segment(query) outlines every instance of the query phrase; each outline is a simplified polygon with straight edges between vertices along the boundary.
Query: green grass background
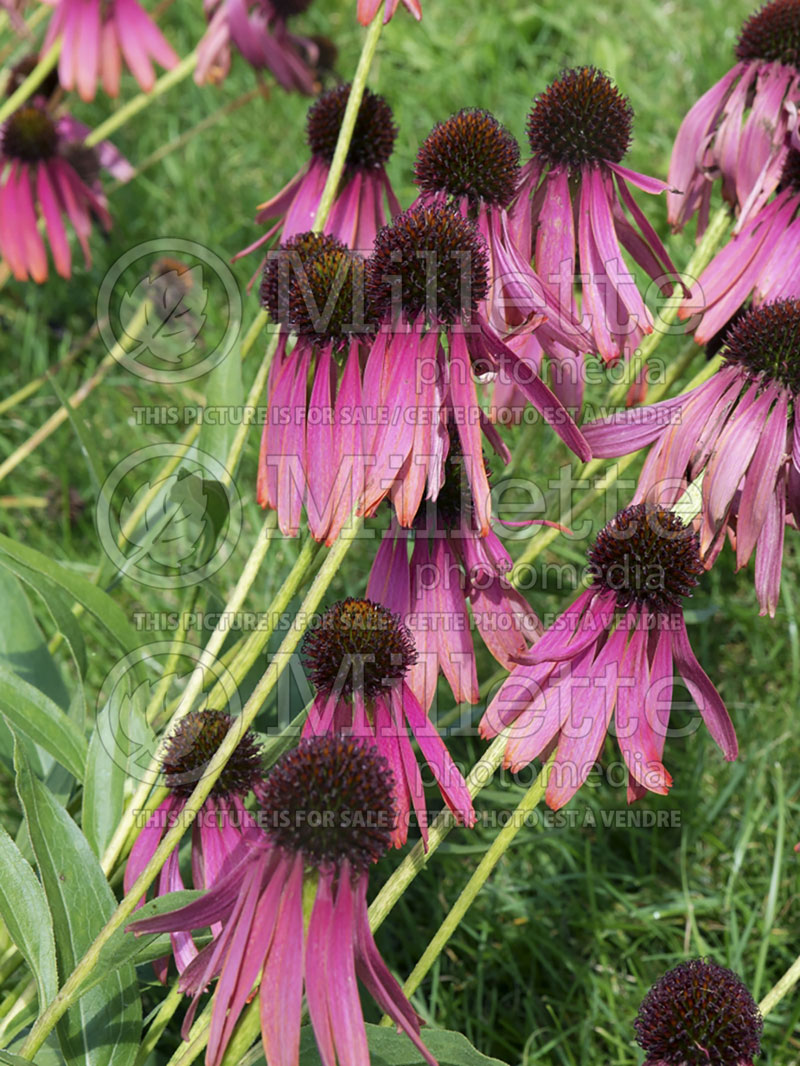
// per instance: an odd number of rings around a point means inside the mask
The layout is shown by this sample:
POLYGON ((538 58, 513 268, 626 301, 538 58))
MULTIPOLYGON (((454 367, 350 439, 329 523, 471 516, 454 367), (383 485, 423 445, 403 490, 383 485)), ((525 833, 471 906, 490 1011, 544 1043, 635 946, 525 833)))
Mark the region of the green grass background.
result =
MULTIPOLYGON (((603 829, 600 811, 625 811, 624 788, 583 789, 570 806, 580 822, 574 827, 528 829, 520 834, 418 993, 414 1005, 432 1025, 462 1030, 479 1049, 513 1064, 628 1066, 642 1062, 631 1032, 637 1006, 649 986, 664 970, 690 955, 705 954, 735 968, 761 997, 800 951, 798 824, 800 653, 796 611, 800 557, 797 534, 787 534, 781 607, 774 621, 758 617, 751 567, 737 576, 727 549, 688 607, 689 633, 699 658, 727 701, 741 741, 740 760, 726 765, 703 729, 669 743, 665 759, 676 780, 669 798, 646 798, 641 809, 675 811, 680 824, 670 829, 603 829), (581 825, 586 808, 595 812, 599 827, 581 825)), ((531 98, 566 65, 595 64, 612 74, 636 108, 635 141, 625 164, 664 177, 678 124, 691 103, 730 67, 738 25, 751 6, 740 0, 510 2, 427 0, 421 25, 402 10, 385 31, 369 84, 390 100, 400 132, 388 172, 403 203, 414 195, 411 170, 417 147, 434 122, 467 105, 489 108, 521 139, 531 98)), ((112 195, 114 227, 108 239, 94 234, 92 268, 38 287, 10 282, 0 291, 0 389, 4 396, 47 368, 92 326, 97 286, 114 260, 136 242, 170 234, 199 241, 226 258, 255 237, 254 206, 278 190, 305 160, 304 121, 308 100, 273 90, 207 130, 112 195)), ((4 482, 0 529, 88 575, 101 557, 92 517, 96 494, 77 437, 67 423, 4 482), (71 522, 59 504, 71 488, 86 502, 84 512, 71 522), (20 505, 15 497, 50 495, 56 501, 49 509, 20 505)), ((411 969, 496 831, 455 832, 380 931, 378 943, 401 980, 411 969)), ((105 472, 135 447, 177 437, 176 427, 136 426, 131 409, 144 404, 194 402, 204 383, 186 389, 147 385, 117 368, 80 410, 105 472)), ((188 80, 124 127, 114 140, 135 164, 253 86, 253 72, 238 60, 224 85, 200 89, 188 80)), ((258 432, 251 432, 238 482, 245 509, 244 533, 231 562, 201 589, 201 602, 210 610, 224 602, 261 522, 254 495, 258 432)), ((354 69, 363 34, 355 23, 355 4, 317 0, 300 24, 333 39, 339 48, 338 73, 346 80, 354 69)), ((800 998, 790 995, 766 1023, 763 1061, 778 1066, 800 1063, 800 998)), ((59 404, 47 386, 28 403, 0 416, 0 460, 13 452, 59 404)), ((277 541, 247 601, 254 611, 266 605, 294 560, 297 544, 277 541)), ((176 0, 161 19, 171 41, 185 55, 201 31, 200 3, 176 0)), ((516 473, 545 479, 566 453, 543 433, 526 439, 516 473)), ((177 609, 180 599, 124 581, 113 593, 127 612, 177 609)), ((360 545, 346 561, 328 599, 363 592, 371 552, 360 545)), ((96 341, 58 381, 65 393, 80 385, 105 354, 96 341)), ((114 655, 89 622, 90 685, 100 686, 114 655)), ((523 794, 521 784, 499 779, 480 797, 480 808, 511 808, 523 794)), ((587 541, 556 542, 544 562, 582 564, 587 541)), ((562 610, 572 593, 553 588, 529 594, 540 614, 562 610)), ((18 816, 11 783, 0 766, 3 823, 12 825, 18 816)), ((483 745, 467 734, 452 740, 453 755, 469 766, 483 745)), ((684 264, 692 251, 691 233, 668 239, 676 263, 684 264)), ((109 113, 103 97, 74 111, 91 125, 109 113)), ((166 1034, 152 1066, 161 1066, 179 1040, 176 1023, 166 1034)), ((663 202, 653 201, 646 209, 666 238, 663 202)), ((392 855, 374 872, 376 886, 400 858, 392 855)), ((247 260, 233 267, 243 287, 254 266, 247 260)), ((480 678, 495 672, 491 659, 481 650, 480 678)), ((258 310, 254 293, 245 298, 245 323, 258 310)), ((246 383, 256 370, 253 355, 243 367, 246 383)), ((667 341, 658 354, 674 355, 678 342, 667 341)), ((147 1005, 156 1005, 160 991, 147 992, 147 1005)), ((123 100, 137 88, 127 77, 123 100)), ((618 758, 610 741, 605 757, 618 758)))

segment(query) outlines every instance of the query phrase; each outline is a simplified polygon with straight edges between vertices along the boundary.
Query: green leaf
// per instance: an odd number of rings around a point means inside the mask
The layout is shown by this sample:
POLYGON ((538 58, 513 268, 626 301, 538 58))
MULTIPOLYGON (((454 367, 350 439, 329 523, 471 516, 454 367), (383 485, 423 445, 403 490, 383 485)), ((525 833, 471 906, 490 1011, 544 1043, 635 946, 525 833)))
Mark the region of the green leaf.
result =
POLYGON ((16 731, 26 736, 46 751, 79 780, 83 780, 88 750, 86 739, 78 728, 56 704, 37 688, 22 679, 4 666, 0 666, 0 712, 16 731))
POLYGON ((142 638, 136 631, 123 611, 113 599, 95 585, 66 569, 42 553, 23 545, 0 533, 0 560, 13 569, 18 563, 43 575, 65 591, 88 611, 118 643, 126 652, 141 646, 142 638))
POLYGON ((51 376, 49 382, 61 405, 66 411, 71 425, 76 435, 84 457, 95 493, 99 494, 104 478, 102 471, 102 466, 96 453, 94 436, 89 430, 84 420, 77 416, 66 395, 59 385, 55 376, 51 376))
POLYGON ((84 834, 96 855, 102 856, 120 820, 124 806, 124 792, 126 777, 124 762, 112 754, 116 749, 116 740, 110 742, 111 708, 107 703, 99 714, 89 743, 83 790, 81 823, 84 834))
MULTIPOLYGON (((394 1028, 368 1024, 366 1026, 371 1066, 424 1066, 425 1061, 408 1037, 394 1028)), ((422 1028, 423 1041, 441 1066, 506 1066, 499 1060, 488 1057, 477 1051, 462 1034, 453 1031, 422 1028)), ((301 1031, 299 1066, 321 1066, 321 1060, 311 1026, 306 1026, 301 1031)), ((264 1062, 262 1056, 256 1062, 264 1062)))
MULTIPOLYGON (((65 976, 71 973, 116 907, 116 900, 88 843, 66 811, 56 802, 45 786, 33 776, 23 750, 18 744, 15 749, 17 788, 52 917, 60 973, 65 976)), ((128 963, 111 974, 80 998, 58 1025, 58 1035, 67 1066, 133 1066, 141 1036, 141 1005, 134 966, 128 963)))
POLYGON ((65 710, 69 707, 69 695, 58 667, 48 650, 42 633, 32 611, 23 587, 14 575, 5 566, 0 566, 0 601, 4 605, 0 615, 0 664, 4 664, 17 675, 34 685, 65 710))
MULTIPOLYGON (((206 397, 206 413, 213 409, 216 415, 214 419, 204 418, 198 442, 198 448, 214 457, 224 464, 233 442, 238 426, 226 414, 234 409, 240 410, 243 402, 243 389, 241 373, 241 355, 239 346, 237 343, 223 360, 212 369, 205 380, 203 390, 206 397)), ((236 472, 230 471, 231 477, 236 472)))
POLYGON ((32 1066, 31 1060, 20 1057, 7 1051, 0 1050, 0 1066, 32 1066))
POLYGON ((35 978, 40 1005, 49 1003, 58 992, 58 976, 52 922, 45 892, 34 872, 4 828, 0 824, 0 868, 3 872, 0 882, 0 913, 10 936, 29 966, 35 978))

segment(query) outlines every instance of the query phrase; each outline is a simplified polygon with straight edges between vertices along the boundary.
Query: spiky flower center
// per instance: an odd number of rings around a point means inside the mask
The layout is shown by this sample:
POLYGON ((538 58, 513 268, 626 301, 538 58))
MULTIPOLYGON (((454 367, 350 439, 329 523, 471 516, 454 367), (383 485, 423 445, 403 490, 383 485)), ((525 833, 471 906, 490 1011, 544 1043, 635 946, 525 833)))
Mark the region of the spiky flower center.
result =
MULTIPOLYGON (((193 791, 229 730, 234 720, 231 716, 223 712, 205 710, 189 713, 182 718, 166 743, 162 764, 166 785, 177 794, 187 796, 193 791)), ((214 785, 212 795, 225 797, 234 793, 244 797, 261 779, 261 753, 253 736, 246 731, 214 785)))
MULTIPOLYGON (((391 109, 383 97, 366 89, 360 105, 346 161, 348 167, 364 169, 375 169, 383 166, 391 156, 397 134, 391 109)), ((332 161, 351 87, 348 83, 323 93, 309 110, 307 117, 307 140, 313 154, 319 156, 329 165, 332 161)))
POLYGON ((289 315, 293 331, 300 335, 316 336, 320 343, 328 342, 342 347, 353 334, 366 332, 364 301, 364 282, 365 266, 363 257, 345 248, 326 249, 311 259, 305 270, 300 273, 289 291, 289 315))
POLYGON ((444 469, 444 477, 438 494, 435 501, 423 501, 414 519, 413 528, 418 531, 428 530, 432 528, 463 532, 472 528, 474 511, 472 496, 465 470, 461 442, 455 426, 448 425, 449 446, 444 469))
POLYGON ((275 764, 259 796, 264 815, 262 823, 274 844, 292 853, 301 853, 306 861, 320 868, 338 867, 346 858, 355 872, 364 871, 388 850, 397 816, 394 800, 394 779, 388 763, 376 748, 351 737, 329 735, 304 739, 275 764))
POLYGON ((34 105, 26 105, 10 116, 6 123, 2 138, 2 155, 28 163, 34 163, 51 158, 56 154, 58 143, 58 135, 55 124, 42 109, 34 105))
MULTIPOLYGON (((12 67, 5 86, 5 96, 10 96, 16 91, 38 65, 39 57, 35 52, 26 56, 12 67)), ((57 71, 53 69, 35 91, 36 95, 40 95, 49 98, 55 91, 59 84, 57 71)))
POLYGON ((507 206, 515 194, 519 173, 519 147, 514 137, 487 111, 479 109, 464 109, 445 121, 436 125, 420 148, 415 165, 415 180, 424 193, 444 192, 453 197, 467 197, 474 202, 481 201, 490 205, 507 206))
POLYGON ((734 972, 707 959, 692 959, 667 972, 650 990, 642 1003, 634 1025, 638 1042, 648 1055, 646 1066, 750 1066, 752 1061, 760 1052, 760 1040, 763 1023, 754 999, 742 981, 734 972))
POLYGON ((396 317, 401 310, 410 322, 423 313, 427 322, 450 324, 471 318, 488 288, 488 255, 485 243, 475 225, 463 217, 456 208, 438 204, 419 204, 395 218, 391 224, 382 228, 376 237, 373 254, 367 263, 367 299, 377 318, 396 317))
POLYGON ((357 690, 368 702, 398 683, 416 661, 417 653, 411 633, 396 615, 380 604, 363 599, 348 598, 333 605, 323 614, 317 626, 309 630, 304 639, 302 652, 308 675, 319 692, 326 694, 334 693, 348 699, 357 690))
POLYGON ((637 504, 624 509, 603 528, 589 552, 589 572, 595 583, 616 594, 617 604, 622 610, 636 603, 652 612, 666 612, 680 603, 681 598, 689 596, 703 570, 700 558, 698 537, 675 513, 662 506, 650 504, 637 504))
POLYGON ((64 146, 62 155, 71 165, 81 179, 86 185, 91 186, 99 180, 101 166, 99 156, 94 148, 78 142, 73 142, 64 146))
POLYGON ((749 17, 742 26, 736 49, 736 55, 739 60, 758 60, 781 63, 797 67, 800 63, 800 0, 772 0, 749 17))
POLYGON ((553 166, 562 166, 572 171, 584 165, 597 165, 603 162, 619 163, 626 154, 632 139, 633 110, 629 101, 614 85, 609 77, 592 66, 568 70, 543 92, 535 97, 527 125, 528 138, 534 156, 553 166))
POLYGON ((729 363, 741 365, 753 375, 765 377, 790 390, 795 397, 800 393, 800 300, 786 300, 776 302, 752 309, 730 328, 726 338, 726 346, 723 354, 729 363))
POLYGON ((299 278, 303 276, 316 257, 329 252, 346 251, 345 245, 335 237, 315 232, 309 231, 296 235, 276 249, 268 252, 259 293, 262 305, 267 309, 273 321, 280 323, 289 329, 293 329, 291 313, 291 296, 299 278))

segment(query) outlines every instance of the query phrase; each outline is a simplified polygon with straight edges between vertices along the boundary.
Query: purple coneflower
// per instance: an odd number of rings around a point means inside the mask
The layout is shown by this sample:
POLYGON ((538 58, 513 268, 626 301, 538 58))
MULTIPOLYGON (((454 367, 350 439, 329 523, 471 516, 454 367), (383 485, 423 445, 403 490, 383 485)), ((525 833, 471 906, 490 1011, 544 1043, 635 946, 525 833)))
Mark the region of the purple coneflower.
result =
POLYGON ((259 461, 257 499, 262 506, 277 510, 280 530, 289 537, 298 533, 304 503, 310 529, 315 539, 333 543, 344 524, 364 500, 365 462, 363 442, 360 353, 364 322, 363 287, 364 261, 333 237, 311 232, 297 235, 268 257, 260 295, 274 322, 281 322, 281 336, 269 376, 267 417, 264 424, 259 461), (288 330, 298 335, 293 349, 287 353, 288 330))
POLYGON ((499 338, 479 309, 488 291, 488 258, 486 244, 475 225, 450 205, 418 203, 380 231, 367 266, 367 296, 372 315, 380 324, 364 373, 363 401, 366 409, 377 416, 365 432, 365 449, 373 465, 367 475, 365 512, 370 513, 391 491, 401 526, 413 524, 427 483, 428 499, 435 499, 442 482, 449 441, 447 425, 456 425, 465 470, 472 492, 479 534, 489 533, 491 512, 488 481, 482 455, 482 434, 500 455, 509 456, 500 438, 479 405, 474 374, 505 372, 573 451, 584 460, 591 456, 579 429, 553 392, 535 375, 528 373, 515 353, 499 338))
POLYGON ((755 549, 755 586, 762 614, 774 615, 779 598, 784 534, 787 517, 796 527, 800 522, 800 420, 797 415, 800 398, 800 301, 784 300, 749 311, 730 326, 725 337, 725 365, 708 381, 687 393, 651 406, 625 411, 583 427, 597 457, 620 456, 654 443, 641 473, 635 499, 673 503, 703 471, 700 547, 707 566, 715 560, 727 533, 735 543, 737 568, 744 567, 755 549))
POLYGON ((55 6, 42 47, 43 55, 60 36, 62 43, 58 67, 60 84, 67 90, 76 89, 83 100, 93 100, 99 81, 110 96, 118 96, 123 59, 143 91, 151 91, 156 79, 153 62, 169 70, 178 63, 178 57, 154 23, 136 0, 44 0, 55 6))
POLYGON ((698 209, 698 236, 702 235, 708 221, 713 180, 721 174, 723 197, 739 211, 738 229, 765 204, 779 184, 792 130, 796 138, 797 109, 800 99, 800 0, 772 0, 744 21, 736 49, 737 64, 693 105, 681 124, 673 150, 669 174, 670 190, 667 195, 668 219, 676 229, 682 228, 698 209))
MULTIPOLYGON (((258 832, 253 816, 243 806, 249 792, 262 786, 261 753, 249 731, 242 738, 193 823, 191 860, 193 885, 197 889, 210 888, 248 851, 245 842, 258 832)), ((124 874, 124 892, 128 892, 152 858, 166 831, 179 821, 186 802, 234 721, 225 713, 206 710, 185 714, 165 745, 162 762, 165 783, 170 793, 150 816, 133 845, 124 874)), ((156 888, 157 896, 184 889, 179 866, 179 851, 177 846, 161 869, 156 888)), ((179 973, 199 954, 189 932, 174 932, 171 937, 174 957, 179 973)), ((169 960, 163 957, 154 964, 158 978, 165 984, 169 960)))
MULTIPOLYGON (((324 232, 335 236, 350 248, 366 253, 371 250, 377 231, 392 217, 400 212, 400 207, 384 167, 391 155, 397 133, 391 109, 383 97, 366 89, 361 102, 340 186, 324 227, 324 232)), ((274 198, 259 206, 256 222, 271 225, 265 234, 233 258, 240 258, 278 237, 285 241, 312 228, 333 157, 351 86, 345 83, 326 92, 310 108, 307 117, 307 140, 312 152, 310 161, 274 198)))
POLYGON ((298 36, 289 31, 286 19, 305 11, 313 0, 203 0, 208 27, 197 48, 198 58, 194 78, 199 85, 207 82, 218 83, 226 77, 230 69, 232 44, 255 70, 268 69, 283 89, 311 95, 319 88, 315 71, 320 49, 311 38, 298 36))
POLYGON ((399 618, 380 603, 350 598, 331 606, 304 639, 303 651, 307 672, 317 691, 304 728, 304 736, 346 732, 374 743, 392 768, 398 819, 391 838, 398 848, 406 841, 413 807, 423 839, 427 841, 427 816, 423 784, 408 734, 409 728, 429 766, 446 803, 462 824, 473 825, 475 818, 471 799, 463 778, 434 725, 429 720, 406 679, 418 656, 412 635, 399 618))
POLYGON ((774 200, 753 214, 749 222, 717 253, 696 282, 687 304, 679 312, 679 318, 686 319, 693 315, 698 306, 704 307, 702 321, 693 334, 698 344, 705 344, 733 318, 751 294, 753 307, 781 299, 800 297, 800 152, 792 148, 786 156, 778 194, 774 200))
POLYGON ((494 530, 481 538, 475 529, 473 511, 457 438, 451 431, 444 481, 436 501, 422 506, 410 531, 395 527, 381 542, 373 564, 367 588, 367 598, 379 602, 398 615, 414 636, 418 658, 409 671, 407 682, 426 711, 432 706, 440 669, 446 678, 457 702, 477 703, 479 692, 469 608, 476 627, 492 656, 508 670, 541 634, 541 623, 524 598, 511 586, 506 577, 513 563, 494 530), (406 544, 413 535, 413 549, 409 558, 406 544))
MULTIPOLYGON (((436 126, 420 148, 415 165, 415 180, 421 191, 419 203, 454 203, 464 216, 475 222, 487 245, 489 273, 487 297, 481 309, 492 329, 506 339, 510 333, 521 335, 514 347, 536 374, 543 350, 559 364, 554 372, 554 393, 569 407, 579 408, 582 376, 577 370, 578 351, 593 348, 592 338, 560 303, 557 295, 544 285, 513 242, 507 209, 516 195, 520 176, 519 147, 514 137, 486 110, 466 108, 436 126)), ((511 407, 524 407, 525 399, 513 382, 501 383, 499 388, 514 391, 507 401, 511 407)))
POLYGON ((12 114, 4 124, 0 136, 0 251, 16 279, 43 282, 48 276, 47 256, 39 225, 42 220, 56 270, 65 279, 71 276, 72 258, 62 215, 69 219, 79 240, 87 268, 91 263, 88 240, 91 230, 91 217, 96 216, 107 230, 112 223, 98 175, 102 166, 124 181, 133 173, 130 165, 108 141, 91 148, 82 143, 88 129, 67 115, 51 119, 39 97, 12 114))
POLYGON ((584 322, 594 338, 596 348, 607 363, 630 355, 653 328, 650 315, 623 258, 621 246, 664 289, 679 277, 663 244, 634 199, 628 184, 654 195, 668 190, 667 183, 620 166, 631 143, 633 108, 607 76, 592 66, 568 70, 535 98, 526 129, 533 156, 523 169, 521 186, 513 213, 518 229, 517 241, 528 258, 532 253, 538 274, 576 318, 574 283, 579 280, 583 301, 584 322), (580 266, 576 268, 576 249, 580 266))
POLYGON ((589 554, 591 584, 549 628, 512 673, 487 710, 480 727, 482 735, 491 738, 511 726, 504 763, 514 771, 557 748, 545 798, 551 808, 559 809, 574 795, 590 773, 602 747, 613 715, 616 735, 629 776, 628 795, 629 802, 651 791, 666 795, 673 780, 661 761, 671 705, 674 665, 678 668, 711 734, 729 761, 738 754, 735 733, 722 699, 695 658, 688 637, 680 600, 690 594, 703 570, 696 534, 674 513, 663 507, 637 503, 620 512, 599 534, 589 554))
POLYGON ((707 959, 698 958, 683 962, 663 975, 651 988, 642 1002, 634 1026, 638 1043, 648 1055, 643 1066, 753 1066, 753 1060, 759 1055, 763 1021, 753 997, 743 982, 734 972, 707 959))
MULTIPOLYGON (((399 4, 399 0, 358 0, 358 7, 357 12, 359 21, 363 25, 369 25, 377 14, 382 2, 384 3, 384 11, 383 20, 385 25, 393 16, 399 4)), ((419 0, 403 0, 404 6, 418 21, 422 18, 422 10, 419 0)))
POLYGON ((201 992, 217 977, 206 1056, 206 1066, 219 1066, 239 1018, 258 982, 262 1039, 269 1066, 298 1066, 303 991, 323 1066, 369 1066, 369 1052, 357 985, 358 977, 380 1007, 407 1034, 429 1065, 437 1063, 420 1039, 420 1021, 379 954, 370 929, 366 903, 369 867, 388 851, 397 814, 391 768, 376 749, 353 738, 333 737, 305 738, 275 765, 261 794, 264 842, 199 900, 170 914, 133 924, 134 932, 186 931, 220 922, 221 930, 182 975, 179 987, 195 999, 182 1027, 187 1036, 201 992))

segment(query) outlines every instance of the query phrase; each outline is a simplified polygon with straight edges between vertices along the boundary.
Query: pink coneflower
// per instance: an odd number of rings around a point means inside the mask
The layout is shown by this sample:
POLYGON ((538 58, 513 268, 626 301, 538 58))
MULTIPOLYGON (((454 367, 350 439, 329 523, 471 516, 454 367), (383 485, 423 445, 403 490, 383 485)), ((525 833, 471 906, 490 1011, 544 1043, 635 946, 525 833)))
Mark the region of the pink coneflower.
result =
POLYGON ((286 19, 307 10, 313 0, 203 0, 208 27, 197 48, 198 58, 194 78, 199 85, 207 82, 218 83, 226 77, 230 69, 232 44, 255 70, 268 69, 279 85, 286 90, 312 95, 318 88, 316 69, 320 49, 311 38, 298 36, 289 31, 286 19))
POLYGON ((298 533, 304 504, 312 536, 331 544, 364 498, 365 464, 362 423, 357 416, 362 409, 360 355, 364 322, 363 291, 364 261, 331 236, 311 232, 295 236, 269 257, 261 288, 261 297, 274 322, 281 322, 281 336, 268 381, 268 408, 261 441, 257 495, 260 505, 277 510, 280 530, 289 537, 298 533), (293 350, 287 351, 288 330, 298 335, 293 350))
POLYGON ((48 275, 47 256, 39 225, 42 219, 57 273, 66 278, 71 276, 72 258, 62 215, 69 219, 79 240, 87 268, 91 262, 88 242, 93 214, 109 230, 111 219, 99 177, 101 166, 124 181, 133 172, 129 163, 106 141, 92 149, 82 143, 88 129, 67 115, 54 121, 48 114, 39 98, 13 113, 3 126, 0 136, 0 251, 16 279, 44 282, 48 275))
POLYGON ((553 623, 504 684, 480 723, 481 734, 490 738, 511 725, 504 763, 514 771, 557 748, 545 798, 552 809, 563 807, 585 781, 599 755, 613 715, 615 731, 629 776, 628 797, 631 802, 650 791, 666 795, 673 780, 661 761, 671 705, 674 666, 680 672, 712 736, 729 761, 737 756, 737 741, 723 701, 691 651, 680 599, 689 595, 703 570, 697 536, 672 512, 662 507, 636 503, 622 511, 601 531, 589 553, 591 586, 553 623))
POLYGON ((44 54, 60 36, 62 44, 58 67, 60 84, 67 90, 76 89, 83 100, 93 100, 99 81, 110 96, 118 96, 123 59, 143 91, 151 91, 156 79, 153 62, 169 70, 178 63, 178 56, 167 42, 155 24, 135 0, 44 0, 55 7, 42 48, 44 54))
POLYGON ((446 677, 456 702, 477 703, 479 692, 470 616, 488 649, 499 663, 510 670, 541 632, 541 623, 524 598, 506 580, 513 562, 494 531, 481 538, 475 528, 469 489, 465 482, 457 437, 451 432, 444 482, 435 501, 421 507, 411 532, 395 526, 381 541, 369 578, 366 597, 379 602, 398 615, 412 633, 417 649, 417 661, 409 670, 408 683, 426 712, 434 700, 439 671, 446 677), (413 535, 413 549, 409 558, 406 544, 413 535))
MULTIPOLYGON (((323 231, 335 236, 350 248, 366 253, 371 249, 377 232, 389 218, 399 213, 400 207, 384 167, 391 155, 397 133, 391 109, 384 98, 366 89, 361 102, 340 186, 323 231)), ((246 255, 277 237, 284 241, 312 228, 333 157, 350 91, 350 84, 345 84, 327 91, 310 108, 307 117, 307 140, 312 152, 311 159, 293 179, 273 198, 260 206, 256 222, 270 225, 266 233, 234 258, 246 255)))
POLYGON ((727 533, 735 543, 737 568, 744 566, 756 550, 755 585, 762 614, 774 615, 779 600, 784 531, 787 518, 800 525, 800 420, 797 415, 800 392, 800 302, 788 299, 749 311, 731 325, 725 336, 725 365, 708 381, 690 392, 648 407, 622 412, 583 427, 598 457, 620 456, 653 443, 640 477, 635 499, 671 503, 704 471, 699 546, 708 566, 713 562, 722 547, 727 533))
POLYGON ((364 373, 363 403, 368 411, 387 415, 365 429, 365 450, 373 464, 367 476, 365 512, 370 513, 391 491, 400 525, 411 526, 427 486, 428 499, 435 499, 441 485, 448 448, 447 425, 455 425, 472 494, 479 534, 489 533, 491 512, 488 481, 482 455, 482 434, 501 455, 507 451, 479 405, 474 375, 503 372, 516 381, 527 399, 582 460, 591 456, 579 429, 555 395, 536 375, 527 374, 519 359, 490 326, 479 308, 488 291, 488 257, 486 244, 475 225, 450 205, 418 203, 380 231, 367 266, 367 296, 371 311, 380 324, 364 373))
POLYGON ((444 800, 462 824, 473 825, 475 818, 471 800, 463 778, 434 725, 430 722, 406 679, 418 656, 412 635, 399 618, 380 603, 350 598, 331 606, 304 639, 303 652, 307 672, 317 691, 302 735, 347 732, 375 743, 393 770, 398 820, 391 839, 398 848, 406 842, 412 808, 416 815, 423 839, 427 841, 427 813, 421 776, 408 734, 409 729, 440 788, 444 800))
MULTIPOLYGON (((248 851, 245 842, 258 832, 255 821, 243 803, 249 792, 263 783, 260 751, 249 731, 242 738, 193 823, 191 860, 193 885, 195 889, 210 888, 248 851)), ((124 874, 124 892, 128 892, 152 858, 166 831, 179 821, 186 802, 234 721, 225 713, 205 710, 186 714, 167 741, 162 760, 165 784, 171 792, 150 816, 133 845, 124 874)), ((157 896, 185 888, 179 867, 179 851, 176 847, 161 870, 156 888, 157 896)), ((189 932, 175 932, 171 937, 174 957, 179 973, 199 954, 189 932)), ((154 964, 159 981, 166 982, 169 959, 164 957, 154 964)))
POLYGON ((648 1055, 643 1066, 751 1066, 760 1053, 763 1020, 751 993, 736 973, 707 959, 698 958, 685 961, 663 975, 651 988, 642 1002, 634 1024, 637 1042, 648 1055))
MULTIPOLYGON (((454 203, 464 216, 474 220, 487 245, 489 272, 487 297, 481 308, 491 328, 506 339, 511 332, 524 338, 524 346, 513 345, 537 374, 543 350, 560 365, 554 371, 554 391, 567 406, 579 408, 583 377, 577 369, 579 351, 593 348, 592 338, 560 303, 557 295, 544 285, 514 243, 507 210, 517 191, 520 176, 519 147, 514 137, 485 109, 464 109, 435 127, 420 149, 415 164, 415 180, 421 191, 420 202, 454 203)), ((526 401, 513 382, 499 384, 502 390, 513 389, 509 406, 524 407, 526 401)))
POLYGON ((687 304, 679 312, 679 318, 686 319, 693 315, 699 305, 703 307, 702 321, 695 331, 694 338, 698 344, 705 344, 729 322, 752 294, 753 307, 781 299, 800 297, 800 152, 793 149, 786 156, 778 196, 751 216, 750 220, 714 257, 695 284, 687 304))
POLYGON ((576 318, 574 283, 580 281, 585 326, 591 330, 596 348, 607 363, 630 355, 653 328, 650 314, 623 257, 622 246, 659 286, 668 289, 678 274, 659 237, 635 201, 628 183, 652 195, 664 192, 669 186, 661 181, 620 166, 630 145, 633 113, 630 103, 603 73, 592 67, 570 69, 535 98, 526 126, 533 157, 523 168, 522 183, 514 211, 519 245, 528 258, 532 253, 538 274, 576 318))
MULTIPOLYGON (((368 25, 373 21, 383 1, 384 6, 383 23, 388 23, 395 13, 399 4, 399 0, 358 0, 358 20, 363 25, 368 25)), ((419 0, 403 0, 404 7, 419 21, 422 17, 422 10, 419 0)))
POLYGON ((369 926, 366 902, 369 867, 387 852, 397 816, 391 768, 374 747, 339 736, 306 738, 275 765, 261 795, 264 842, 201 899, 167 915, 133 924, 134 932, 186 931, 221 922, 221 930, 180 977, 181 990, 195 997, 182 1029, 187 1037, 200 996, 214 978, 219 978, 214 994, 205 1066, 219 1066, 240 1016, 258 983, 263 1048, 269 1066, 298 1066, 303 992, 323 1066, 369 1066, 369 1052, 357 984, 358 977, 377 1003, 407 1035, 430 1066, 437 1063, 420 1039, 420 1020, 380 956, 369 926))
POLYGON ((681 124, 673 150, 669 174, 670 190, 667 195, 668 219, 679 230, 699 210, 698 237, 707 225, 713 181, 721 174, 723 197, 739 211, 738 229, 765 204, 779 184, 791 134, 795 130, 800 97, 800 0, 773 0, 745 20, 736 49, 737 64, 693 105, 681 124))

